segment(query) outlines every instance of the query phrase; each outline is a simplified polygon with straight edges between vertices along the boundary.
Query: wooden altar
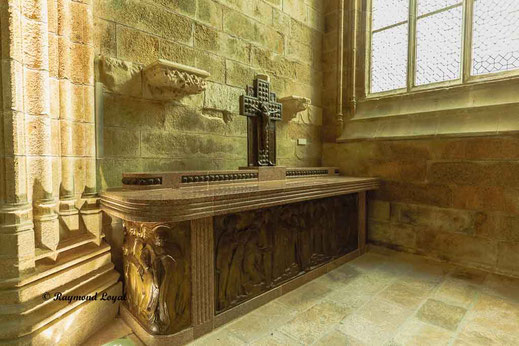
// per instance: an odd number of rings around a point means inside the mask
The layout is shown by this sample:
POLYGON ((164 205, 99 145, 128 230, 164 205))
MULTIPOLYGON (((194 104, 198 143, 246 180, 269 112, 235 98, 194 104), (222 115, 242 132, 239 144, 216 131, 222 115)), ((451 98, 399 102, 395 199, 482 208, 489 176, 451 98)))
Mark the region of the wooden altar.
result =
POLYGON ((125 290, 127 297, 121 314, 143 341, 149 344, 184 344, 362 254, 365 248, 366 191, 376 189, 380 183, 374 178, 356 178, 339 176, 337 169, 332 167, 306 168, 256 167, 231 171, 125 174, 123 178, 124 189, 102 193, 102 206, 107 213, 124 220, 125 241, 123 245, 125 290))

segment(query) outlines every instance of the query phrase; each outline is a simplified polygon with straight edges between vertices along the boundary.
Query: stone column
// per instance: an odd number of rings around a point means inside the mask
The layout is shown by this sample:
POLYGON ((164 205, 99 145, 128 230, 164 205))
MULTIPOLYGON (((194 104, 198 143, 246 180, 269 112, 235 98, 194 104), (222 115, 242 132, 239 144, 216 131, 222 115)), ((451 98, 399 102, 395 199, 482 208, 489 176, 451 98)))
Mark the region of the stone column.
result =
POLYGON ((60 127, 60 165, 61 181, 59 193, 59 214, 62 221, 60 228, 60 233, 65 237, 70 236, 71 231, 79 229, 79 220, 78 211, 75 205, 74 182, 74 162, 72 152, 72 143, 75 135, 72 126, 70 126, 68 120, 73 114, 73 107, 75 103, 72 87, 67 75, 69 69, 69 40, 71 23, 69 12, 69 1, 65 0, 49 0, 53 8, 49 8, 59 19, 56 23, 55 30, 52 34, 56 52, 57 64, 55 73, 57 93, 58 105, 57 109, 60 127))
POLYGON ((1 83, 0 162, 0 307, 0 344, 80 344, 99 327, 115 317, 119 304, 85 302, 66 304, 49 304, 41 297, 47 292, 66 292, 78 295, 108 292, 119 296, 121 285, 110 261, 110 247, 101 241, 101 216, 95 192, 93 89, 93 48, 91 43, 92 17, 92 3, 88 0, 1 0, 0 5, 1 47, 1 83), (54 264, 47 259, 58 260, 54 264))
POLYGON ((0 240, 2 256, 0 256, 0 277, 7 279, 21 276, 34 270, 35 262, 35 243, 32 219, 32 208, 28 199, 27 172, 26 132, 24 111, 23 88, 22 17, 21 8, 18 1, 10 0, 0 2, 1 60, 1 101, 2 118, 1 129, 2 141, 0 145, 1 154, 0 163, 0 240))
MULTIPOLYGON (((21 0, 22 8, 23 75, 24 81, 23 86, 26 140, 29 201, 33 204, 33 215, 36 246, 44 251, 49 250, 53 253, 57 248, 60 240, 57 210, 57 195, 59 180, 59 176, 56 168, 59 160, 53 147, 53 133, 52 128, 57 126, 56 115, 51 113, 49 73, 49 27, 47 5, 47 0, 21 0)), ((50 257, 54 259, 56 255, 54 252, 50 257)))
MULTIPOLYGON (((59 242, 74 235, 88 232, 94 236, 99 245, 101 238, 101 212, 96 194, 93 53, 92 31, 93 19, 91 3, 66 0, 10 0, 0 5, 2 13, 2 86, 3 141, 2 146, 2 207, 9 216, 19 208, 25 214, 24 229, 33 229, 33 236, 40 256, 56 259, 59 242), (78 209, 81 209, 82 222, 80 222, 78 209)), ((4 220, 2 224, 18 223, 22 220, 4 220)))
POLYGON ((52 0, 57 2, 58 22, 59 87, 60 101, 61 149, 61 168, 62 182, 60 192, 60 214, 64 220, 62 232, 85 231, 92 233, 100 240, 101 220, 101 212, 96 198, 95 181, 95 134, 94 115, 93 40, 92 36, 93 18, 91 5, 84 3, 67 0, 52 0), (79 223, 78 208, 81 209, 81 215, 84 222, 79 223))

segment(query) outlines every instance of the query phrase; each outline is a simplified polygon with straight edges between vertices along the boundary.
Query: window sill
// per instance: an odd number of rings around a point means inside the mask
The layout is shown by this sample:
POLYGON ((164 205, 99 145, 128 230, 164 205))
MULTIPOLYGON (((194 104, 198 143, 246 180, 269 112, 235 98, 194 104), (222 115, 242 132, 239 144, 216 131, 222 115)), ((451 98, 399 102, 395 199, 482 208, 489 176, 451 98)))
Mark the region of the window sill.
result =
POLYGON ((492 136, 504 134, 519 133, 519 102, 496 105, 475 107, 427 112, 420 112, 408 114, 371 117, 357 117, 345 122, 343 134, 336 141, 341 142, 369 140, 406 139, 440 137, 459 137, 482 136, 492 136))
POLYGON ((388 95, 381 98, 365 97, 358 100, 355 117, 345 122, 343 134, 338 138, 338 142, 357 140, 394 139, 429 137, 448 137, 497 135, 507 133, 519 132, 519 76, 514 78, 490 81, 482 83, 460 85, 438 89, 425 90, 413 93, 388 95))
POLYGON ((354 119, 358 119, 404 115, 445 111, 460 110, 490 106, 495 106, 519 102, 519 77, 515 77, 508 79, 496 80, 473 84, 454 85, 437 89, 428 89, 406 93, 399 93, 377 97, 374 95, 359 98, 356 113, 354 119))

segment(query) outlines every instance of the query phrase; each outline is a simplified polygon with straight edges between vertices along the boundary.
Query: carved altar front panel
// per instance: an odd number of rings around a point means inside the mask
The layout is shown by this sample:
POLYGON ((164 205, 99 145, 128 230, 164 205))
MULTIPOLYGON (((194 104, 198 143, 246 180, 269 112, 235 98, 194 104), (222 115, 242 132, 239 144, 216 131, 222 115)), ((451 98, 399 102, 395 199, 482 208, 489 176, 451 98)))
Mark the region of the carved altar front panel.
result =
POLYGON ((125 282, 126 305, 147 331, 152 334, 172 334, 188 327, 191 323, 191 291, 190 240, 189 235, 191 223, 187 222, 166 224, 125 222, 125 238, 123 248, 123 258, 125 282))
POLYGON ((358 211, 357 194, 309 201, 221 216, 214 217, 215 247, 215 308, 217 313, 222 312, 310 270, 357 249, 358 245, 358 211))

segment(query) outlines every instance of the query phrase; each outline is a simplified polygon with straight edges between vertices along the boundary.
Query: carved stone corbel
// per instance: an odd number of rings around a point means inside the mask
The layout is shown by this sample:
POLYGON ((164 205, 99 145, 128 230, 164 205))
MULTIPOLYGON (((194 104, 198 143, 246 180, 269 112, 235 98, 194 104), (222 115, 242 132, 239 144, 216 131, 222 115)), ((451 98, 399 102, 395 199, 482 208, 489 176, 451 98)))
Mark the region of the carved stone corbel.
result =
POLYGON ((202 93, 206 88, 206 83, 205 79, 211 75, 208 72, 200 69, 159 59, 155 62, 147 66, 143 69, 144 85, 144 96, 168 101, 181 99, 186 96, 202 93))
POLYGON ((291 95, 280 99, 279 98, 279 102, 283 104, 283 120, 287 122, 295 118, 298 112, 302 112, 307 110, 311 102, 309 98, 298 96, 291 95))

